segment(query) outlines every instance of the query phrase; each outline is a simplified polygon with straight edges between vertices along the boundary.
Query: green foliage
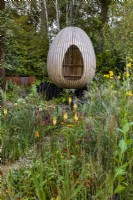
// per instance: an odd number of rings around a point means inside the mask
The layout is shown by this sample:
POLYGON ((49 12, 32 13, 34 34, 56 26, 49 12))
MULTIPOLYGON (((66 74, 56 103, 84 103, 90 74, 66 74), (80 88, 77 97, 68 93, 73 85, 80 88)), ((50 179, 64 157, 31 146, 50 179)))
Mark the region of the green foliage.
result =
POLYGON ((12 108, 8 114, 8 117, 2 117, 2 122, 4 119, 4 123, 2 123, 2 143, 3 155, 3 159, 8 159, 8 158, 12 160, 18 159, 19 156, 22 155, 29 150, 29 145, 33 143, 34 136, 33 138, 34 131, 33 133, 34 119, 33 114, 31 109, 27 107, 24 108, 25 102, 23 99, 18 99, 17 103, 15 104, 13 111, 12 108), (16 104, 20 104, 19 105, 17 108, 16 105, 16 104), (8 125, 8 124, 10 124, 9 128, 8 125), (8 133, 7 135, 5 134, 8 133), (7 136, 8 134, 8 138, 7 136))
POLYGON ((7 101, 11 101, 15 102, 19 97, 20 95, 20 91, 21 89, 14 83, 10 80, 9 79, 6 83, 5 91, 7 91, 5 93, 7 101))
MULTIPOLYGON (((52 40, 58 31, 56 25, 57 24, 55 4, 51 1, 46 2, 46 7, 48 15, 48 24, 46 20, 46 13, 42 14, 42 12, 46 12, 43 7, 43 3, 36 3, 36 1, 28 2, 29 7, 26 6, 26 2, 18 2, 14 1, 14 2, 6 4, 6 9, 1 13, 2 22, 1 29, 5 36, 4 38, 5 44, 5 60, 6 74, 14 76, 16 75, 25 76, 35 76, 41 80, 47 73, 46 66, 48 49, 50 44, 48 40, 52 40), (49 26, 49 30, 47 30, 46 26, 49 26)), ((97 63, 97 72, 105 73, 109 70, 123 71, 124 66, 128 59, 132 59, 133 52, 132 43, 133 36, 132 29, 133 24, 132 3, 129 1, 120 2, 108 1, 98 1, 74 1, 73 10, 73 25, 82 28, 88 35, 91 39, 96 53, 97 63)), ((67 26, 70 19, 70 1, 62 1, 58 0, 59 21, 61 29, 67 26)))
POLYGON ((98 54, 97 55, 97 61, 98 71, 102 72, 100 73, 105 73, 109 71, 109 69, 112 69, 113 71, 116 70, 116 65, 115 67, 116 63, 116 59, 118 58, 114 57, 113 56, 113 52, 109 51, 111 50, 107 50, 98 54))
POLYGON ((6 51, 5 58, 6 73, 11 76, 31 76, 42 77, 46 75, 46 62, 48 47, 48 40, 38 32, 35 32, 35 28, 30 16, 22 15, 18 15, 16 12, 15 14, 10 11, 10 18, 7 19, 5 27, 7 31, 5 37, 6 41, 5 46, 6 51))
MULTIPOLYGON (((97 0, 99 1, 86 1, 86 3, 81 1, 74 1, 74 7, 78 9, 80 18, 75 17, 74 24, 84 29, 91 38, 93 42, 97 57, 97 67, 99 75, 94 82, 89 83, 90 89, 85 95, 86 103, 78 102, 77 106, 73 111, 69 106, 57 104, 67 102, 69 94, 66 92, 62 98, 52 101, 47 102, 38 95, 36 89, 36 84, 32 85, 30 92, 25 99, 19 96, 21 90, 9 81, 6 88, 6 92, 0 90, 0 102, 2 106, 0 109, 0 140, 2 159, 1 181, 2 185, 0 194, 4 200, 9 199, 41 200, 45 199, 56 200, 61 200, 114 199, 124 200, 133 198, 133 135, 133 108, 132 104, 133 96, 133 86, 132 65, 126 68, 125 72, 118 77, 118 72, 123 70, 125 63, 132 62, 132 47, 131 43, 132 39, 132 5, 130 1, 115 2, 111 1, 106 2, 97 0), (107 9, 108 13, 103 20, 101 2, 107 9), (110 23, 106 22, 109 15, 110 23), (114 69, 112 73, 108 72, 110 69, 114 69), (106 73, 104 77, 101 73, 106 73), (120 65, 120 69, 116 68, 120 65)), ((5 62, 6 67, 10 75, 35 75, 41 78, 46 74, 46 60, 48 48, 48 41, 47 36, 43 33, 39 23, 41 19, 41 8, 36 9, 36 1, 31 1, 31 11, 25 10, 25 2, 15 2, 6 8, 9 12, 3 13, 5 17, 2 29, 7 30, 5 34, 5 49, 6 53, 5 62)), ((61 27, 66 26, 66 2, 58 1, 60 10, 62 11, 60 18, 61 27)), ((55 12, 53 12, 54 5, 49 1, 48 5, 49 23, 51 27, 55 21, 55 12)), ((51 29, 51 35, 53 37, 55 29, 51 29)), ((73 14, 76 16, 76 9, 73 14)))
MULTIPOLYGON (((2 159, 3 165, 7 160, 14 162, 16 159, 18 164, 16 169, 16 164, 11 165, 11 169, 3 181, 2 186, 3 198, 6 199, 8 195, 12 199, 16 198, 33 199, 38 198, 39 200, 44 199, 77 199, 81 199, 85 200, 90 198, 95 199, 112 199, 117 197, 121 200, 128 199, 132 199, 133 192, 132 187, 133 176, 132 178, 133 160, 132 156, 133 150, 133 120, 132 116, 133 110, 132 104, 133 90, 131 82, 133 76, 127 77, 122 76, 124 80, 116 80, 115 74, 103 79, 101 86, 94 82, 90 82, 90 91, 86 93, 86 103, 78 103, 78 106, 72 111, 69 106, 64 105, 64 107, 58 105, 54 102, 47 102, 37 95, 34 84, 30 94, 24 99, 20 98, 10 106, 4 99, 4 106, 1 110, 1 117, 0 126, 2 146, 2 159), (6 189, 7 193, 3 193, 6 189)), ((4 164, 2 168, 2 173, 4 173, 4 164)), ((5 99, 4 92, 1 97, 5 99)))

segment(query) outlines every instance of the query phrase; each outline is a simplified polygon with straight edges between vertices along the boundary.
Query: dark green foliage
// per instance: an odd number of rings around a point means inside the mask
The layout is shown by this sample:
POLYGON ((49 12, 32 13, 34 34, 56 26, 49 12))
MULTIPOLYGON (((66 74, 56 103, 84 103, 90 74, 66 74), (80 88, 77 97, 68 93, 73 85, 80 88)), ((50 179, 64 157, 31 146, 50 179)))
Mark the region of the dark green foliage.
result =
POLYGON ((10 76, 36 76, 40 78, 46 75, 46 61, 48 49, 48 41, 47 36, 42 36, 39 32, 35 31, 34 23, 32 21, 31 16, 21 15, 21 16, 14 12, 12 13, 10 10, 10 19, 8 18, 6 22, 6 29, 7 31, 5 37, 5 50, 6 48, 5 56, 6 74, 10 76))
POLYGON ((131 2, 119 2, 99 0, 95 1, 73 1, 73 10, 71 14, 71 1, 64 1, 59 0, 55 1, 46 1, 46 9, 44 5, 44 1, 38 1, 34 0, 26 2, 24 1, 15 1, 6 3, 5 10, 1 15, 1 31, 5 34, 4 38, 5 44, 5 60, 6 74, 10 76, 29 76, 33 75, 40 79, 42 79, 47 73, 46 67, 47 57, 50 42, 58 32, 57 21, 59 22, 60 29, 70 25, 70 21, 72 21, 72 25, 82 28, 88 35, 91 39, 96 53, 97 63, 97 72, 105 73, 110 70, 114 70, 117 72, 122 71, 128 58, 132 59, 132 55, 133 50, 131 41, 133 36, 132 31, 133 23, 132 6, 131 2), (56 2, 58 7, 56 10, 56 2), (59 16, 57 20, 57 12, 59 16), (48 19, 46 16, 48 13, 48 19))

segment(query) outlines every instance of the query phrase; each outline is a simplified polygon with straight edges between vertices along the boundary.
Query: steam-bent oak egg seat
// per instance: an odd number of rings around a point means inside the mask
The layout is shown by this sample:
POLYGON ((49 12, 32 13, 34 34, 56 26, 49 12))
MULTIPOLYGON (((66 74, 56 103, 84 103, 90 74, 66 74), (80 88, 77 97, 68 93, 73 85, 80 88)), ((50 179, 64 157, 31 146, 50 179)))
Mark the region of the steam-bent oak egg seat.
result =
POLYGON ((47 68, 48 74, 50 78, 54 84, 61 88, 81 88, 88 83, 88 81, 92 80, 95 74, 96 66, 96 62, 95 53, 91 41, 85 32, 81 29, 77 27, 67 27, 60 31, 56 36, 53 41, 49 50, 47 62, 47 68))

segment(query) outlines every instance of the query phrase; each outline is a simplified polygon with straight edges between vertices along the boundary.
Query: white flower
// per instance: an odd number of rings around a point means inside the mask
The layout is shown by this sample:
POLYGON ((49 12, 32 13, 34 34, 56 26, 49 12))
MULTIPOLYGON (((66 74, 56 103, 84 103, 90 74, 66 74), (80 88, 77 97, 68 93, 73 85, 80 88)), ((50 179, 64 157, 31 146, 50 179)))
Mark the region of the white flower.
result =
POLYGON ((43 110, 42 107, 39 107, 39 111, 42 111, 43 110))

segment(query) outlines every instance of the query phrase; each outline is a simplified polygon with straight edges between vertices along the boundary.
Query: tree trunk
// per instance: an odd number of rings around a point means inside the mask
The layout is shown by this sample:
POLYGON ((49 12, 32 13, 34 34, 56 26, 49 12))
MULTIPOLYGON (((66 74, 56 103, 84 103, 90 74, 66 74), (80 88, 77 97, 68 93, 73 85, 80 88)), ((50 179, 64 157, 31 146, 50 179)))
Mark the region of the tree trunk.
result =
POLYGON ((104 43, 104 39, 103 28, 106 22, 107 24, 108 20, 108 16, 109 6, 112 0, 99 0, 101 12, 100 13, 100 19, 101 23, 99 29, 99 33, 101 40, 99 44, 99 47, 100 51, 103 51, 104 43))
POLYGON ((45 12, 46 20, 47 34, 49 42, 50 45, 50 43, 49 30, 49 26, 48 21, 49 23, 48 14, 47 7, 46 0, 44 0, 44 6, 45 12))
POLYGON ((69 25, 68 20, 69 22, 68 18, 69 8, 69 4, 68 0, 66 2, 66 25, 67 27, 69 25))
POLYGON ((56 12, 56 17, 57 23, 58 31, 60 31, 60 26, 59 15, 59 11, 58 0, 56 0, 55 4, 56 12))
POLYGON ((47 29, 49 29, 48 20, 48 16, 47 7, 46 0, 42 0, 41 3, 41 32, 43 36, 48 38, 49 44, 50 44, 49 30, 47 29))
POLYGON ((47 34, 47 28, 46 15, 44 3, 44 1, 41 1, 41 34, 44 36, 48 35, 47 34))
POLYGON ((72 26, 73 24, 73 0, 71 0, 70 3, 70 13, 69 26, 72 26))
POLYGON ((106 1, 104 0, 100 0, 100 5, 101 9, 100 16, 102 24, 103 26, 107 21, 108 23, 108 14, 109 6, 111 2, 111 0, 106 1))
MULTIPOLYGON (((0 88, 1 86, 4 90, 5 82, 5 69, 3 65, 5 64, 3 64, 4 62, 4 33, 2 32, 0 32, 0 88)), ((0 11, 4 10, 5 6, 5 2, 6 1, 2 0, 0 2, 0 11)))

